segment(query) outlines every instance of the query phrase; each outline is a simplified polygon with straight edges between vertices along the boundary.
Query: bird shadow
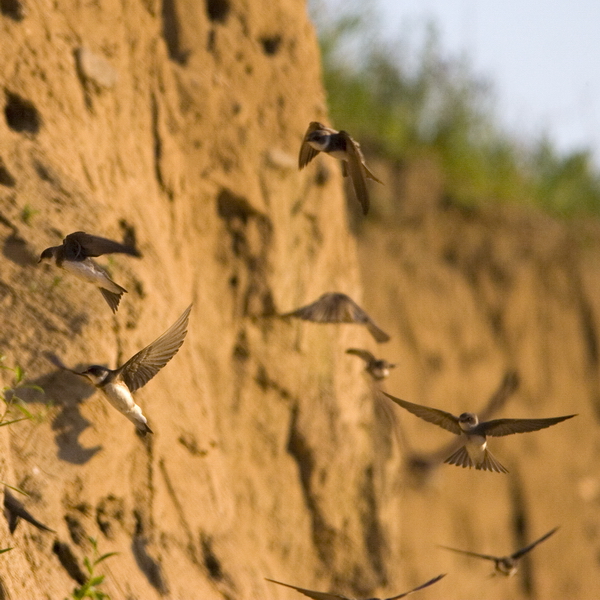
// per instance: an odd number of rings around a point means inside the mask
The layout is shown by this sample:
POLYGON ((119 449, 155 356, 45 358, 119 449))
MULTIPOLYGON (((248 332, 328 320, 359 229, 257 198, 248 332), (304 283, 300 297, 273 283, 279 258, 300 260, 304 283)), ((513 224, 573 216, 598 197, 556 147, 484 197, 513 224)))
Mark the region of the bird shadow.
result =
POLYGON ((84 418, 79 409, 79 404, 94 394, 96 390, 75 374, 58 369, 29 382, 44 389, 43 396, 38 390, 31 388, 24 388, 19 390, 19 396, 25 403, 43 401, 47 404, 60 408, 60 412, 54 417, 51 426, 55 434, 55 440, 58 450, 57 454, 58 458, 72 464, 82 465, 86 463, 98 452, 103 448, 99 445, 87 448, 81 444, 79 437, 92 423, 84 418))

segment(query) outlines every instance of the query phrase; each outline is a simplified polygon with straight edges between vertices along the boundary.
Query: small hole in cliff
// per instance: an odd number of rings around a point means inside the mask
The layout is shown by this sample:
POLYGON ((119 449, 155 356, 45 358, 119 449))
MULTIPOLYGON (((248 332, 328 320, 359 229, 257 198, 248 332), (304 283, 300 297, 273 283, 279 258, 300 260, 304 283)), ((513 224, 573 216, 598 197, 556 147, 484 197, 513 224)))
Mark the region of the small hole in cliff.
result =
POLYGON ((220 561, 215 554, 212 547, 212 539, 202 534, 201 539, 201 546, 205 565, 211 578, 218 581, 223 579, 223 573, 220 561))
POLYGON ((18 0, 0 0, 0 13, 5 16, 10 18, 16 21, 20 21, 24 19, 24 12, 22 3, 18 0))
POLYGON ((208 17, 211 21, 224 23, 227 18, 231 8, 229 0, 206 0, 206 9, 208 17))
POLYGON ((14 187, 16 184, 16 180, 8 170, 2 159, 0 157, 0 184, 9 187, 14 187))
POLYGON ((40 114, 33 104, 33 103, 13 93, 7 92, 7 103, 5 107, 5 115, 8 126, 14 131, 35 134, 39 132, 42 120, 40 114))
POLYGON ((162 7, 163 39, 164 38, 167 46, 169 57, 172 61, 185 65, 189 57, 190 52, 183 49, 181 45, 180 32, 180 24, 176 9, 174 0, 164 0, 162 7))
POLYGON ((280 35, 273 36, 266 36, 261 38, 260 41, 262 45, 265 54, 271 56, 275 55, 279 51, 281 44, 282 39, 280 35))

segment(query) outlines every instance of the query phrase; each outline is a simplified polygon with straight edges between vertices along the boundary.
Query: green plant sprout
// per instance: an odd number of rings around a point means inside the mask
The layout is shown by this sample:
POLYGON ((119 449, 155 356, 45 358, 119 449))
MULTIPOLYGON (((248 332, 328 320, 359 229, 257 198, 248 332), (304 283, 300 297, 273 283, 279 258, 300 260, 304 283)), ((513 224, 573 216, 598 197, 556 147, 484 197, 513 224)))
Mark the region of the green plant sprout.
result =
POLYGON ((98 589, 105 579, 105 575, 95 575, 95 567, 108 558, 118 554, 117 552, 110 552, 99 556, 96 539, 88 536, 88 539, 92 546, 93 550, 93 558, 91 559, 86 556, 84 559, 84 564, 88 574, 88 578, 86 582, 79 587, 75 587, 70 597, 74 600, 82 600, 86 598, 92 600, 110 600, 110 596, 106 593, 98 589))
POLYGON ((29 226, 31 225, 31 221, 34 215, 38 214, 40 212, 34 209, 27 203, 23 208, 20 216, 23 223, 29 226))
POLYGON ((7 552, 13 549, 11 546, 10 548, 8 548, 0 549, 0 554, 7 552))
POLYGON ((14 368, 2 364, 6 359, 5 355, 0 355, 0 369, 12 372, 13 376, 12 385, 4 386, 0 393, 1 399, 5 405, 4 410, 0 416, 0 427, 9 425, 24 420, 30 420, 36 422, 40 422, 40 415, 33 414, 26 406, 24 402, 18 395, 18 389, 31 389, 44 394, 43 388, 34 384, 24 383, 25 372, 21 366, 17 364, 14 368), (11 412, 17 411, 21 415, 16 418, 11 418, 11 412))

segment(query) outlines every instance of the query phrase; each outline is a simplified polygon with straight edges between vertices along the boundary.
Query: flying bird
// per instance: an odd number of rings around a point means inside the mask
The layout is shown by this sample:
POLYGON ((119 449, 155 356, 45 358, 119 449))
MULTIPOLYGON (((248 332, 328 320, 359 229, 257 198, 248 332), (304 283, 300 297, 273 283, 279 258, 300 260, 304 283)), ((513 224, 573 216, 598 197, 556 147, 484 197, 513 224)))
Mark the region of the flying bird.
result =
MULTIPOLYGON (((274 580, 266 578, 266 580, 295 590, 315 600, 354 600, 354 599, 338 594, 319 592, 291 585, 274 580)), ((385 599, 386 600, 395 600, 403 598, 417 591, 427 587, 435 583, 444 577, 447 574, 442 574, 407 592, 385 599)), ((381 600, 377 598, 370 598, 369 600, 381 600)))
MULTIPOLYGON (((413 477, 413 483, 420 485, 427 483, 437 468, 446 458, 460 447, 462 441, 461 437, 454 437, 451 441, 431 452, 425 453, 419 452, 410 446, 407 439, 402 440, 406 451, 405 461, 408 471, 413 477)), ((509 369, 505 374, 499 386, 478 413, 478 418, 483 421, 488 420, 504 407, 509 398, 519 387, 519 374, 515 371, 509 369)))
POLYGON ((382 183, 369 169, 366 165, 359 144, 345 131, 337 131, 317 122, 311 122, 304 137, 299 154, 299 169, 303 168, 321 151, 342 161, 342 172, 344 177, 350 176, 357 198, 361 205, 366 216, 370 204, 366 180, 368 178, 377 182, 382 183))
POLYGON ((111 279, 106 271, 90 258, 105 254, 122 253, 138 257, 142 256, 136 248, 104 238, 91 235, 81 231, 77 231, 66 236, 61 245, 47 248, 41 253, 38 263, 44 260, 54 260, 56 266, 69 272, 85 282, 90 283, 98 287, 101 293, 113 312, 116 312, 122 295, 126 290, 111 279))
POLYGON ((492 561, 495 563, 495 569, 498 573, 508 577, 512 576, 517 572, 520 559, 539 544, 547 539, 557 531, 560 527, 556 527, 540 538, 510 555, 501 557, 477 553, 453 548, 445 546, 439 546, 447 550, 475 557, 492 561))
POLYGON ((361 349, 351 348, 346 350, 346 353, 360 357, 366 364, 365 370, 376 380, 382 380, 389 376, 390 370, 391 369, 397 366, 384 359, 377 359, 371 352, 361 349))
POLYGON ((305 320, 321 323, 355 323, 365 325, 376 341, 380 343, 389 341, 389 335, 379 328, 373 321, 366 312, 347 295, 340 293, 325 293, 314 302, 308 305, 291 312, 280 315, 282 318, 295 317, 305 320))
POLYGON ((92 365, 83 371, 77 371, 66 368, 57 358, 49 357, 55 365, 76 374, 88 378, 104 395, 112 405, 135 425, 137 429, 143 433, 153 433, 147 424, 147 420, 141 409, 134 401, 132 393, 143 386, 151 379, 171 360, 183 343, 186 336, 189 316, 191 309, 191 304, 170 328, 152 343, 137 353, 121 366, 114 370, 98 365, 92 365))
POLYGON ((8 522, 10 534, 14 533, 20 519, 27 521, 40 530, 54 533, 54 531, 37 520, 27 511, 23 504, 12 495, 6 486, 4 489, 4 514, 8 522))
POLYGON ((507 469, 496 460, 487 448, 486 436, 492 436, 496 437, 535 431, 554 425, 578 415, 570 415, 552 418, 536 419, 502 419, 480 422, 476 414, 466 412, 457 417, 448 412, 408 402, 395 397, 385 392, 381 392, 386 396, 413 414, 426 421, 434 424, 462 437, 464 444, 443 462, 465 468, 466 467, 503 473, 508 473, 507 469))

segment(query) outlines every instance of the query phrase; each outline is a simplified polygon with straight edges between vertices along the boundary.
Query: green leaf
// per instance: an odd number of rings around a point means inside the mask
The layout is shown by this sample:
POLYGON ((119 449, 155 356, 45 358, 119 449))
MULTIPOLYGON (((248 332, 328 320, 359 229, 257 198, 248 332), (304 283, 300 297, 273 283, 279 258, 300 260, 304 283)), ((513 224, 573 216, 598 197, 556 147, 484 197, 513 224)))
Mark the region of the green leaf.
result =
POLYGON ((11 546, 10 548, 8 548, 0 549, 0 554, 7 552, 13 549, 11 546))
POLYGON ((9 421, 4 422, 0 422, 0 427, 10 425, 17 422, 25 420, 29 420, 29 418, 27 417, 23 417, 9 421))
POLYGON ((110 557, 119 554, 118 552, 109 552, 111 553, 107 553, 101 556, 97 559, 95 560, 94 565, 96 565, 110 557))
POLYGON ((93 587, 99 585, 104 581, 105 577, 105 575, 101 575, 90 579, 89 584, 90 587, 93 587))
POLYGON ((88 557, 84 557, 84 564, 87 570, 90 574, 91 576, 93 573, 93 567, 88 557))
POLYGON ((7 482, 0 481, 0 485, 2 485, 11 489, 27 497, 29 497, 29 494, 23 490, 19 488, 12 486, 6 483, 7 482))

